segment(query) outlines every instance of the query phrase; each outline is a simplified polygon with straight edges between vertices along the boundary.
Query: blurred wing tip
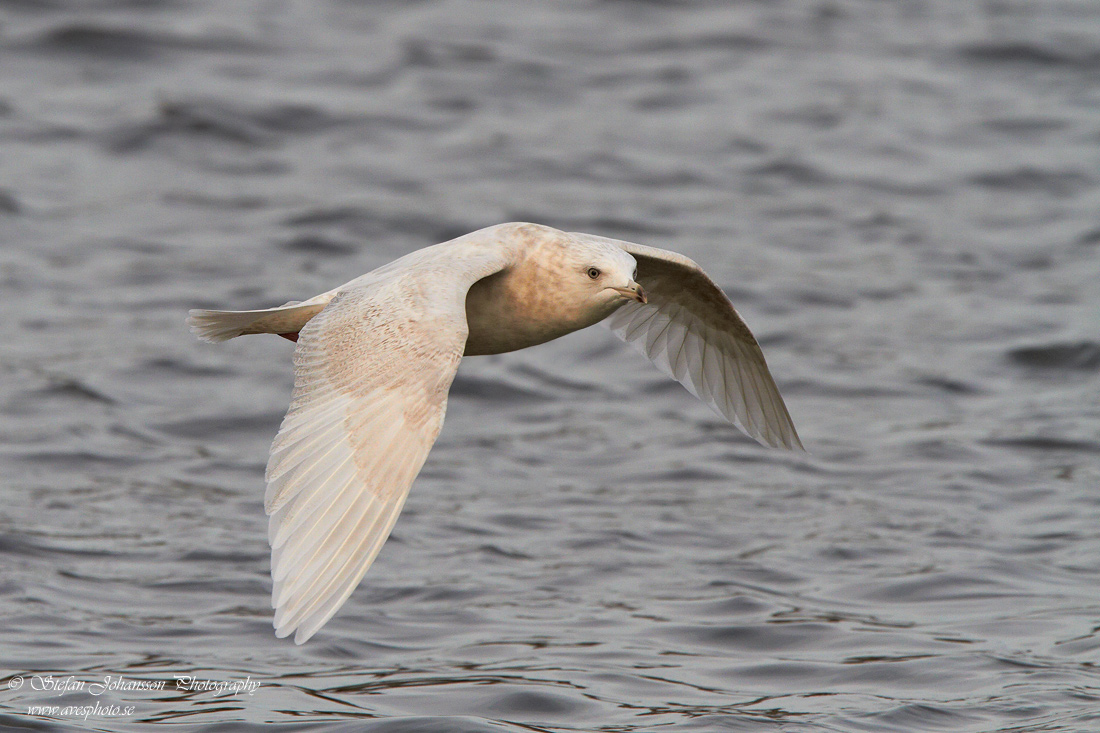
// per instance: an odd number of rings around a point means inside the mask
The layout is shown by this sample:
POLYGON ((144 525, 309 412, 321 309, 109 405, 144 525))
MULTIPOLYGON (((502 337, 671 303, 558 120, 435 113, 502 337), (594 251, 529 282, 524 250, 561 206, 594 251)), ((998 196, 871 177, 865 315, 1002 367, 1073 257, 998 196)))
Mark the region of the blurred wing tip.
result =
POLYGON ((763 446, 809 455, 801 440, 794 429, 793 424, 787 423, 786 429, 778 432, 767 430, 762 433, 758 431, 745 431, 763 446))
POLYGON ((282 639, 294 635, 294 644, 301 645, 307 641, 316 633, 317 629, 306 632, 304 619, 300 619, 296 622, 281 618, 281 614, 276 614, 272 624, 275 630, 275 637, 282 639))
POLYGON ((793 453, 809 454, 797 435, 792 435, 770 443, 770 446, 775 448, 789 451, 793 453))

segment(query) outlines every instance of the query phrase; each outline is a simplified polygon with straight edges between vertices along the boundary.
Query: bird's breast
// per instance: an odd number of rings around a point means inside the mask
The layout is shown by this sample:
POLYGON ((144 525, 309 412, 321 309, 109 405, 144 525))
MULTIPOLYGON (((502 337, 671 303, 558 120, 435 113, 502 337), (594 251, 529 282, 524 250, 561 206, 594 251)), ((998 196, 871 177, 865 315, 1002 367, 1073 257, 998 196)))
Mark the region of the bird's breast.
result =
POLYGON ((507 270, 480 280, 471 287, 466 298, 466 313, 469 330, 464 356, 504 353, 543 343, 593 324, 611 313, 602 309, 596 312, 581 306, 582 300, 556 288, 535 273, 525 273, 521 270, 507 270))

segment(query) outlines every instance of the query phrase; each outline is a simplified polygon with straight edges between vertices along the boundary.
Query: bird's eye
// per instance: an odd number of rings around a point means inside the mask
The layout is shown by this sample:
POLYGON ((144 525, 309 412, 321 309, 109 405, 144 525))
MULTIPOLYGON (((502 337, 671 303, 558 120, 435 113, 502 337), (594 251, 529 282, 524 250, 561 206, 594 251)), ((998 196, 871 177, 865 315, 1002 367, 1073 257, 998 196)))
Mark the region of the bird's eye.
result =
POLYGON ((594 267, 590 267, 587 271, 587 275, 594 280, 599 278, 601 273, 600 270, 594 267))

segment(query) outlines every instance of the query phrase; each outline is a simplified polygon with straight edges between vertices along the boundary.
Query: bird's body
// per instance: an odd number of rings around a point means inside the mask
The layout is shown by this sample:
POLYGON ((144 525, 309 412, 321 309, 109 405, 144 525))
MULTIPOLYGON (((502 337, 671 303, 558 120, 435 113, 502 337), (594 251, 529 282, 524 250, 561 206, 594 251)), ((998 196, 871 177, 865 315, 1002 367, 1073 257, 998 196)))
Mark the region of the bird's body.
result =
POLYGON ((789 448, 802 447, 755 339, 720 289, 689 259, 663 250, 530 224, 514 223, 495 226, 419 250, 309 300, 263 311, 192 311, 188 323, 202 340, 219 341, 250 333, 274 333, 296 340, 294 394, 272 449, 266 473, 276 633, 303 643, 334 614, 359 582, 389 534, 413 482, 442 426, 449 388, 461 357, 509 352, 541 343, 605 320, 622 339, 637 344, 656 365, 762 443, 789 448))

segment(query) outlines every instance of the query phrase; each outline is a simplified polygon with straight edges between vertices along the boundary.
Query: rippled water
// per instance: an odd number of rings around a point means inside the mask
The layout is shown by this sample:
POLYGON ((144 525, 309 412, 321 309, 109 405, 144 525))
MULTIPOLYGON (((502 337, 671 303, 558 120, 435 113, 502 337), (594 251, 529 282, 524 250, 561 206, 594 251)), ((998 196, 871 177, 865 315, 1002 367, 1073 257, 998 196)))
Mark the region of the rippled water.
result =
POLYGON ((804 0, 717 2, 265 2, 10 0, 0 3, 0 379, 3 727, 140 729, 162 721, 213 730, 282 723, 299 730, 334 721, 367 731, 1088 731, 1100 729, 1100 215, 1100 6, 1090 0, 804 0), (262 470, 291 388, 290 342, 257 336, 214 347, 197 343, 182 324, 188 307, 262 307, 318 293, 413 249, 498 221, 520 219, 623 238, 688 253, 724 285, 761 340, 811 457, 758 448, 599 327, 526 352, 463 362, 445 427, 389 543, 344 611, 303 648, 272 636, 262 470), (163 690, 102 690, 105 677, 163 685, 163 690), (29 706, 95 706, 98 711, 28 716, 29 706), (242 683, 242 691, 201 689, 200 682, 242 683))

